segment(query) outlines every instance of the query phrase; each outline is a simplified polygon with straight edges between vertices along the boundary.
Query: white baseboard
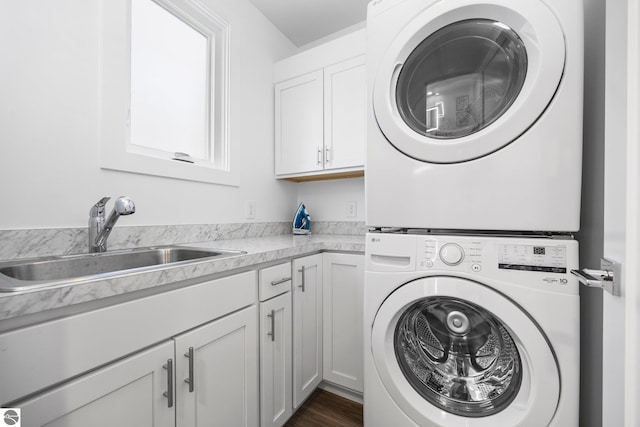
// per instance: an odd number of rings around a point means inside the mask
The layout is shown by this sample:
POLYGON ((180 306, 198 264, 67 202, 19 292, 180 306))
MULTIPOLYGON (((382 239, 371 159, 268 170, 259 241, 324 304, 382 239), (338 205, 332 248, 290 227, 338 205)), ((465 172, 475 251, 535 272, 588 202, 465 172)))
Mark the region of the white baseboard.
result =
POLYGON ((346 388, 324 381, 320 383, 319 388, 355 402, 363 405, 363 398, 362 394, 346 388))

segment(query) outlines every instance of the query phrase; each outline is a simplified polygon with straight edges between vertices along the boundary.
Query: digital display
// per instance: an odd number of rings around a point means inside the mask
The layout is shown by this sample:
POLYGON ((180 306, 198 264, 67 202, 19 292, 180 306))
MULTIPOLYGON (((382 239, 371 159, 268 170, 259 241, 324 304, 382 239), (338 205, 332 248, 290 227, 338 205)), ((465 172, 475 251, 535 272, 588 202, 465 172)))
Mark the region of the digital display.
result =
POLYGON ((501 245, 499 252, 498 268, 505 270, 514 270, 535 272, 556 273, 564 274, 567 272, 566 261, 566 247, 562 246, 540 246, 518 245, 513 244, 511 245, 501 245))
POLYGON ((511 270, 528 271, 542 272, 555 273, 566 273, 567 269, 563 267, 538 266, 516 264, 507 264, 501 263, 497 265, 499 269, 511 270))

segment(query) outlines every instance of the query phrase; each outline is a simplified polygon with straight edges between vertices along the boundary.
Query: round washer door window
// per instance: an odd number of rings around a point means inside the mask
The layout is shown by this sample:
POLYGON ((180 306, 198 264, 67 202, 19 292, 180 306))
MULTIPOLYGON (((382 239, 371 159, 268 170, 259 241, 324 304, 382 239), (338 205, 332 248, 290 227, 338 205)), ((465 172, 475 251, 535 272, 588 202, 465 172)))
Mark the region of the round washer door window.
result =
POLYGON ((388 46, 379 63, 372 89, 373 109, 378 126, 388 141, 407 156, 430 163, 452 163, 463 162, 489 155, 514 141, 538 120, 552 100, 562 78, 565 61, 565 42, 562 28, 551 10, 540 0, 520 0, 516 2, 471 4, 466 0, 450 0, 426 8, 404 27, 388 46))
POLYGON ((397 361, 406 379, 419 394, 432 404, 450 413, 468 417, 481 417, 495 414, 507 408, 519 392, 522 380, 522 361, 515 342, 508 329, 497 317, 485 309, 462 299, 442 296, 424 297, 408 307, 400 317, 395 328, 394 345, 397 361))
POLYGON ((448 277, 428 277, 404 284, 386 299, 376 315, 372 329, 371 344, 376 370, 385 388, 399 407, 419 425, 434 423, 450 426, 466 426, 472 417, 474 424, 480 427, 502 425, 546 425, 551 421, 558 405, 560 389, 559 372, 555 358, 544 335, 533 321, 514 302, 487 286, 467 279, 448 277))

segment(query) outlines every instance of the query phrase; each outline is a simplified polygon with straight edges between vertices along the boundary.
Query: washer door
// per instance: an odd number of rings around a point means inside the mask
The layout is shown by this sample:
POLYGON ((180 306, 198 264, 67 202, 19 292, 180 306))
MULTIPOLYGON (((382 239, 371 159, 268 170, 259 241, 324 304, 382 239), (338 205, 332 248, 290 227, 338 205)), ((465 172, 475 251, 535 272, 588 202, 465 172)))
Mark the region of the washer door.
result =
POLYGON ((560 390, 560 375, 555 357, 545 337, 533 320, 514 303, 503 295, 482 284, 461 278, 445 277, 428 277, 404 284, 386 299, 376 315, 372 328, 371 349, 378 374, 387 391, 399 407, 419 425, 467 426, 471 417, 475 426, 495 426, 504 425, 535 426, 548 425, 557 409, 560 390))
POLYGON ((470 4, 468 0, 449 0, 439 2, 421 12, 399 33, 383 56, 373 86, 373 108, 379 127, 390 143, 406 155, 422 161, 436 163, 458 163, 485 156, 507 145, 533 125, 550 103, 561 81, 565 62, 565 42, 561 27, 552 11, 539 0, 498 1, 470 4))

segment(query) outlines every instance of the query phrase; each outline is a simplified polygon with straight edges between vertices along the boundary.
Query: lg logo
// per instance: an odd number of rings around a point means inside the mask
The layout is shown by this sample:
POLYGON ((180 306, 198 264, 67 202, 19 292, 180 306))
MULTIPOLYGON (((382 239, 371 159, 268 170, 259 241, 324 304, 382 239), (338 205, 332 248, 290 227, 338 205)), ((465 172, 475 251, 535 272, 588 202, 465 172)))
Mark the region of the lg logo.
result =
POLYGON ((3 419, 4 425, 8 426, 19 427, 20 427, 20 409, 8 409, 4 411, 3 419))

